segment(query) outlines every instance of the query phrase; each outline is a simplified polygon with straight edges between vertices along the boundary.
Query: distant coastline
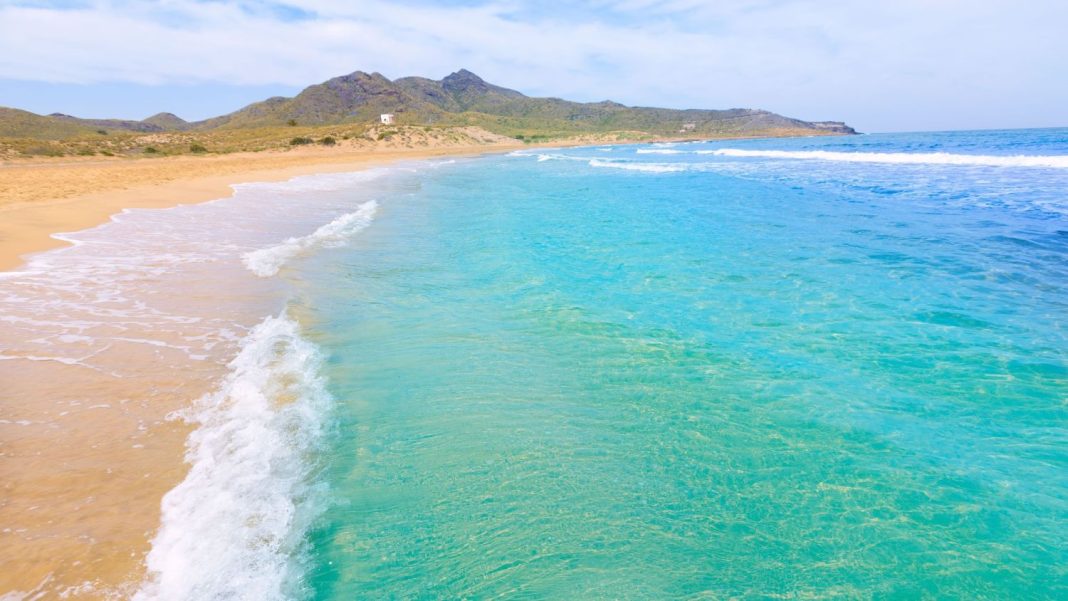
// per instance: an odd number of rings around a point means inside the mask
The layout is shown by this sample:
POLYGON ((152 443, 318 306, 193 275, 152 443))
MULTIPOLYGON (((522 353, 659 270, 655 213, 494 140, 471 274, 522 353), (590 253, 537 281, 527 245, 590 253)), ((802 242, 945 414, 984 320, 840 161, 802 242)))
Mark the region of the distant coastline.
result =
MULTIPOLYGON (((611 135, 585 135, 563 140, 526 143, 473 128, 463 128, 451 139, 434 138, 419 128, 399 126, 395 138, 364 144, 353 142, 329 146, 309 145, 277 151, 128 158, 116 157, 57 157, 9 159, 0 163, 0 271, 18 268, 26 255, 66 245, 52 234, 76 231, 97 225, 127 208, 162 208, 229 197, 231 185, 252 181, 281 181, 299 175, 352 171, 394 161, 472 155, 535 147, 599 145, 634 143, 611 135)), ((647 142, 693 142, 701 139, 693 137, 665 136, 650 138, 647 142)), ((766 136, 725 136, 718 139, 751 139, 755 137, 794 137, 797 132, 785 131, 766 136)), ((837 135, 809 131, 807 135, 837 135)))
POLYGON ((538 98, 490 83, 462 68, 438 81, 418 76, 390 80, 381 74, 358 71, 310 86, 292 98, 273 97, 220 116, 191 123, 166 111, 144 119, 85 119, 62 113, 40 115, 15 108, 0 107, 0 160, 27 157, 91 156, 119 157, 216 154, 282 149, 315 144, 327 146, 375 143, 406 137, 413 147, 421 144, 404 128, 417 128, 424 138, 455 145, 468 135, 485 142, 497 138, 524 143, 565 142, 594 137, 602 140, 639 142, 680 137, 699 139, 808 135, 855 135, 855 129, 840 121, 806 121, 760 109, 673 109, 624 105, 615 101, 577 102, 556 98, 538 98))
POLYGON ((160 113, 146 119, 83 119, 65 114, 40 115, 13 108, 0 109, 0 271, 18 266, 22 255, 63 245, 50 235, 92 227, 126 208, 161 207, 225 197, 231 184, 247 181, 273 181, 303 174, 354 170, 385 161, 500 151, 526 147, 856 134, 850 126, 836 121, 808 122, 757 109, 691 110, 633 107, 610 101, 583 103, 554 98, 537 98, 489 83, 462 68, 439 81, 415 76, 390 80, 379 74, 358 71, 310 86, 293 98, 273 97, 225 115, 192 123, 170 113, 160 113))

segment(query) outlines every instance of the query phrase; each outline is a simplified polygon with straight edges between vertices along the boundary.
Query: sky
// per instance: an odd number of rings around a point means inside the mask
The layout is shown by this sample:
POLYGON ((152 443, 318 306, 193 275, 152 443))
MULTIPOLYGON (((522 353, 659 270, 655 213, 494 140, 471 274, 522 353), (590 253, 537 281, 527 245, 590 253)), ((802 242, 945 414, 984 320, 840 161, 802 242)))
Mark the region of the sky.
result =
POLYGON ((223 114, 272 95, 294 95, 306 86, 358 70, 381 73, 391 78, 417 74, 437 79, 463 67, 490 81, 532 95, 583 101, 615 100, 624 104, 678 108, 761 108, 804 120, 841 120, 865 132, 1068 126, 1068 0, 541 0, 243 0, 0 0, 0 104, 42 113, 60 112, 85 117, 143 118, 164 110, 192 120, 223 114))

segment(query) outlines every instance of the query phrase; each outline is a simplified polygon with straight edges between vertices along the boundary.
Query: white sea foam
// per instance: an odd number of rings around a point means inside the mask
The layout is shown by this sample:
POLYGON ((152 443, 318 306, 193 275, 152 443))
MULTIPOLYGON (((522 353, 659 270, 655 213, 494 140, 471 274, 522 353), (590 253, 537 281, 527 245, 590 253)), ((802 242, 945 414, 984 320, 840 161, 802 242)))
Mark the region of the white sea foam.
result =
POLYGON ((686 151, 677 150, 669 148, 642 148, 636 150, 636 154, 661 154, 663 155, 680 154, 684 153, 686 151))
POLYGON ((277 245, 245 253, 242 257, 243 262, 252 272, 261 277, 269 277, 275 275, 284 264, 296 256, 316 248, 336 246, 343 244, 348 238, 370 225, 377 210, 377 203, 372 200, 361 205, 356 211, 342 215, 327 224, 320 227, 313 233, 302 237, 292 237, 277 245))
POLYGON ((283 315, 266 319, 250 332, 220 387, 177 416, 199 425, 187 441, 186 461, 191 465, 187 477, 163 498, 161 525, 147 557, 148 575, 134 599, 175 601, 217 599, 271 601, 301 596, 301 564, 305 531, 321 509, 321 499, 310 479, 312 456, 323 438, 332 401, 319 374, 322 359, 316 347, 301 337, 297 323, 283 315))
POLYGON ((591 167, 610 168, 646 172, 659 173, 678 172, 687 170, 686 166, 682 165, 658 163, 650 163, 611 161, 593 159, 588 162, 591 167))
POLYGON ((1068 168, 1068 155, 1021 155, 1011 156, 955 154, 942 152, 934 153, 890 153, 814 151, 754 150, 728 149, 700 150, 695 154, 748 158, 765 158, 815 160, 867 163, 964 165, 1012 167, 1068 168))
MULTIPOLYGON (((162 209, 130 209, 99 227, 59 236, 73 244, 33 256, 22 270, 0 275, 0 390, 11 377, 78 378, 83 387, 42 387, 36 404, 51 408, 33 420, 55 430, 78 420, 79 411, 107 413, 104 423, 140 428, 135 439, 115 442, 113 450, 151 446, 152 432, 139 426, 151 421, 130 408, 173 403, 172 395, 157 384, 171 380, 177 372, 194 383, 218 376, 219 362, 237 355, 249 329, 265 315, 279 311, 288 288, 261 278, 240 266, 243 252, 274 245, 291 235, 303 235, 370 200, 372 191, 360 183, 372 174, 340 174, 269 184, 236 186, 235 195, 224 200, 162 209), (143 391, 130 400, 113 396, 118 379, 123 389, 143 391)), ((196 465, 184 483, 167 497, 161 529, 153 544, 148 581, 141 588, 138 599, 262 599, 303 597, 276 592, 291 586, 301 562, 290 557, 305 522, 308 495, 306 459, 324 415, 315 407, 326 402, 311 375, 308 344, 288 337, 277 323, 254 336, 261 353, 246 349, 221 391, 200 405, 193 417, 202 427, 190 441, 189 460, 196 465), (292 400, 276 404, 277 393, 292 400)), ((64 598, 71 591, 62 575, 64 561, 42 562, 42 569, 54 569, 28 597, 64 598)), ((98 496, 95 503, 107 511, 119 511, 128 504, 116 493, 98 496)), ((61 499, 41 511, 49 521, 77 508, 61 499)), ((0 439, 21 427, 14 417, 0 428, 0 439)), ((109 543, 80 540, 95 553, 109 543)), ((110 598, 112 590, 71 595, 110 598)), ((78 541, 76 533, 56 535, 58 541, 78 541)), ((124 588, 113 596, 127 600, 134 593, 124 588)), ((137 471, 139 458, 132 457, 125 469, 137 471)))
POLYGON ((236 184, 231 187, 236 191, 246 190, 262 192, 266 191, 303 193, 312 192, 327 192, 349 188, 359 183, 370 181, 397 170, 396 168, 373 168, 360 171, 300 176, 287 180, 275 182, 252 182, 236 184))
POLYGON ((550 154, 542 153, 537 155, 537 162, 554 161, 586 161, 585 157, 554 153, 550 154))

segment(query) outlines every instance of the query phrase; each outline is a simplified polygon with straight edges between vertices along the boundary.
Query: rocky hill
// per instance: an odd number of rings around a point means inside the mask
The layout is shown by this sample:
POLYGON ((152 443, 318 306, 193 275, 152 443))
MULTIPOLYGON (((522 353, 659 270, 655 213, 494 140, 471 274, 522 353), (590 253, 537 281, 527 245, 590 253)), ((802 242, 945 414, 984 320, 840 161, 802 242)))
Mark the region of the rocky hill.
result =
POLYGON ((140 123, 143 123, 157 126, 164 130, 171 131, 180 131, 189 129, 190 124, 172 113, 162 112, 145 119, 140 123))
POLYGON ((807 122, 756 109, 686 110, 626 106, 612 101, 581 103, 555 98, 531 98, 520 92, 491 84, 469 71, 462 69, 438 81, 415 76, 391 80, 378 73, 355 72, 308 87, 293 98, 274 97, 215 118, 189 123, 170 113, 162 113, 141 121, 110 119, 82 119, 62 114, 41 116, 8 108, 0 113, 0 136, 54 139, 102 130, 117 130, 146 133, 172 131, 206 131, 227 129, 275 127, 288 125, 313 126, 374 122, 381 113, 394 113, 400 125, 477 126, 508 136, 562 137, 617 131, 640 132, 658 136, 722 137, 727 136, 851 134, 855 131, 841 122, 807 122))
POLYGON ((777 130, 806 130, 816 133, 856 133, 843 123, 831 122, 811 123, 778 115, 767 111, 748 109, 711 110, 682 110, 626 106, 612 101, 581 103, 554 98, 533 98, 513 90, 490 84, 470 71, 462 69, 440 80, 417 77, 406 77, 392 81, 377 73, 370 74, 359 71, 309 87, 293 98, 272 98, 224 116, 192 125, 197 128, 267 126, 294 122, 304 125, 319 125, 372 120, 382 113, 396 113, 398 122, 411 125, 434 124, 478 124, 491 130, 522 129, 582 133, 622 130, 639 130, 662 135, 688 133, 695 135, 739 135, 777 130))
POLYGON ((94 130, 86 125, 49 116, 43 116, 18 109, 0 107, 0 136, 16 138, 59 139, 88 134, 94 130))

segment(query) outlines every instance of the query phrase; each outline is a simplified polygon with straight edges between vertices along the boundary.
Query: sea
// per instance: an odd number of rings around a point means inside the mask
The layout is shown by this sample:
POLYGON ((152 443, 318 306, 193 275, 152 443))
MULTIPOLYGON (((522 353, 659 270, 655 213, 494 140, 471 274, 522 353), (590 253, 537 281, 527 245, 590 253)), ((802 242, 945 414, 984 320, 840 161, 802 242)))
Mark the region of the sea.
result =
MULTIPOLYGON (((168 288, 167 335, 204 342, 168 342, 192 362, 211 357, 228 364, 208 392, 169 417, 189 424, 185 478, 166 494, 134 599, 1066 599, 1068 588, 1068 128, 536 148, 479 157, 402 163, 357 173, 308 176, 281 183, 238 185, 234 198, 172 209, 129 211, 106 226, 70 236, 77 246, 41 255, 0 285, 60 286, 46 264, 99 265, 100 250, 122 233, 130 310, 144 316, 144 298, 175 277, 201 282, 191 309, 181 287, 168 288), (218 308, 211 291, 231 291, 218 308)), ((62 281, 111 286, 115 281, 70 267, 62 281)), ((73 359, 94 367, 95 355, 80 351, 73 359)))

